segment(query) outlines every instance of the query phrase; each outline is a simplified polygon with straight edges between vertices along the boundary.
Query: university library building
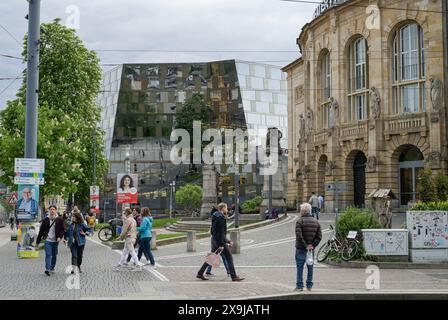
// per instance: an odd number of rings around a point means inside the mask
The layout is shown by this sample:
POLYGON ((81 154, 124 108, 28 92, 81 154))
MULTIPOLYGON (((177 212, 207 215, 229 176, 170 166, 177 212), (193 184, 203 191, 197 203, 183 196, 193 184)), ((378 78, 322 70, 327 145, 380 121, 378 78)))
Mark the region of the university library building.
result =
POLYGON ((301 54, 300 58, 283 68, 288 75, 288 135, 289 162, 288 167, 288 203, 307 201, 313 192, 325 196, 326 211, 331 213, 335 206, 335 182, 339 189, 337 207, 341 210, 347 206, 371 206, 368 194, 378 188, 391 189, 396 198, 391 203, 392 208, 405 208, 412 202, 418 200, 417 181, 420 171, 424 168, 430 168, 435 173, 440 172, 447 173, 448 150, 447 121, 447 74, 447 0, 333 1, 326 0, 320 4, 312 21, 303 26, 297 41, 301 54))

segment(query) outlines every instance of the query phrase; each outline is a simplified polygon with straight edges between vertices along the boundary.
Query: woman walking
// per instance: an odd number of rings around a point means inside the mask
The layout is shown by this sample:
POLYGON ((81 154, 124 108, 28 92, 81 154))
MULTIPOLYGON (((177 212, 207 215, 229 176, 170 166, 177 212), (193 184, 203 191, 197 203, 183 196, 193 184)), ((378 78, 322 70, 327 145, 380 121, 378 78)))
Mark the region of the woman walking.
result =
POLYGON ((136 267, 135 267, 134 271, 142 271, 141 267, 142 265, 139 261, 134 247, 134 243, 137 237, 137 228, 135 219, 132 215, 132 211, 129 207, 124 212, 124 221, 121 235, 119 236, 119 240, 125 240, 124 247, 121 258, 119 262, 115 267, 117 271, 125 265, 128 255, 131 254, 134 263, 136 267))
POLYGON ((72 212, 71 224, 68 227, 67 233, 66 233, 68 241, 67 245, 70 249, 72 257, 72 269, 71 274, 75 273, 76 269, 81 274, 81 267, 83 257, 83 253, 85 246, 86 240, 85 236, 90 230, 90 229, 85 222, 80 212, 76 206, 72 212))
POLYGON ((153 219, 150 212, 149 208, 145 207, 142 210, 142 214, 143 220, 142 218, 141 226, 137 228, 140 234, 140 238, 138 254, 138 259, 141 259, 143 253, 144 253, 147 261, 146 265, 150 264, 153 268, 155 265, 155 261, 151 251, 151 245, 150 245, 152 237, 152 229, 153 219))

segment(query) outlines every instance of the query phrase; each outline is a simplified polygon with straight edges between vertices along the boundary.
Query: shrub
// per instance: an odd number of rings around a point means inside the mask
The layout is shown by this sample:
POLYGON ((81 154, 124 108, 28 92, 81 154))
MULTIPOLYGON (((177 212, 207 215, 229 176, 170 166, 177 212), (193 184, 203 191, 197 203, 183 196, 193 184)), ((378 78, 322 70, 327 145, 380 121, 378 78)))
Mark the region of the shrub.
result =
POLYGON ((417 188, 417 192, 419 193, 419 197, 422 202, 429 202, 436 201, 436 191, 434 182, 432 177, 432 173, 431 169, 427 168, 426 168, 419 173, 418 183, 417 188))
POLYGON ((358 231, 358 234, 361 234, 361 229, 375 229, 382 228, 374 212, 370 210, 366 209, 361 209, 353 207, 348 207, 340 216, 337 223, 337 237, 341 239, 345 239, 349 231, 358 231))
POLYGON ((176 203, 177 203, 184 206, 192 212, 193 209, 201 206, 202 202, 202 187, 197 185, 192 184, 188 184, 184 186, 183 186, 178 190, 176 192, 176 203))
POLYGON ((255 198, 248 200, 245 201, 241 206, 243 213, 251 213, 257 211, 257 208, 261 205, 262 201, 263 200, 261 196, 256 196, 255 198))
POLYGON ((447 201, 448 199, 448 177, 442 173, 440 171, 434 179, 435 188, 436 190, 437 200, 442 201, 447 201))
POLYGON ((434 202, 418 202, 413 206, 409 209, 412 211, 448 211, 448 201, 442 201, 436 202, 432 201, 434 202))

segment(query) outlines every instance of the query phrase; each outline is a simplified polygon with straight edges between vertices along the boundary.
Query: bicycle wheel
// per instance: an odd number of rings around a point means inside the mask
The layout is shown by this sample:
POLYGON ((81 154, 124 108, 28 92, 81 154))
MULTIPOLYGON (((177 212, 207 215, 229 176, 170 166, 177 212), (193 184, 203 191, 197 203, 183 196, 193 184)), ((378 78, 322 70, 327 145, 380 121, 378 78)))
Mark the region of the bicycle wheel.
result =
POLYGON ((331 250, 331 246, 329 242, 327 242, 323 245, 322 245, 318 251, 317 256, 317 260, 318 262, 322 262, 326 260, 331 250))
POLYGON ((358 242, 354 240, 348 240, 343 247, 341 252, 341 256, 343 260, 348 261, 352 259, 357 255, 359 247, 358 242))
POLYGON ((108 241, 112 238, 113 234, 112 229, 108 227, 103 227, 105 228, 100 229, 98 233, 98 236, 101 241, 108 241))

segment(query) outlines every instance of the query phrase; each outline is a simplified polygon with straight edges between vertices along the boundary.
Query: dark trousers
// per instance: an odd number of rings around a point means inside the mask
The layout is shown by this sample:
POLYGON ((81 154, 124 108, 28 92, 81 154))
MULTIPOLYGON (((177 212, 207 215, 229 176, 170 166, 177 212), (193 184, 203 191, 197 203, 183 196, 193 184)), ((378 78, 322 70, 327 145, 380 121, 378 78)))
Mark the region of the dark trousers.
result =
POLYGON ((73 242, 70 246, 70 248, 72 256, 72 265, 75 266, 80 267, 82 263, 84 247, 86 247, 84 245, 80 246, 78 244, 74 243, 73 242))
MULTIPOLYGON (((141 236, 137 235, 137 238, 134 244, 134 249, 136 249, 140 241, 140 237, 141 236)), ((127 258, 127 262, 129 263, 132 257, 130 253, 127 258)), ((145 256, 146 258, 146 253, 145 256)))
MULTIPOLYGON (((227 262, 228 266, 228 272, 229 272, 232 279, 237 277, 236 272, 234 267, 233 258, 230 249, 227 245, 224 245, 224 250, 220 253, 227 262)), ((198 275, 203 275, 206 269, 207 269, 209 265, 208 264, 204 262, 204 263, 201 268, 198 272, 198 275)), ((217 246, 213 246, 212 251, 213 252, 215 252, 218 248, 217 246)))
POLYGON ((154 267, 155 263, 154 258, 152 254, 151 249, 150 243, 152 238, 151 237, 147 237, 145 238, 141 238, 140 240, 138 252, 138 259, 140 260, 143 253, 145 256, 147 261, 149 261, 154 267))

